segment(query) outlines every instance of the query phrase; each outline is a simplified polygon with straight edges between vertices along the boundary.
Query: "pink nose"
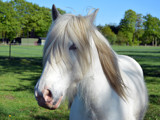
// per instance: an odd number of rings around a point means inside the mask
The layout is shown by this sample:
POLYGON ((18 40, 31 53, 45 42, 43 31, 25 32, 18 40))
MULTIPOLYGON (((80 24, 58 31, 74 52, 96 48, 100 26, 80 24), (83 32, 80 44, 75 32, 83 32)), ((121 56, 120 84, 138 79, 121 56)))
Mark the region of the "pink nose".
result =
POLYGON ((45 102, 49 104, 50 102, 51 104, 53 100, 52 97, 51 91, 47 89, 44 89, 42 93, 43 93, 43 97, 45 101, 45 102))
POLYGON ((55 101, 53 98, 51 91, 48 89, 44 89, 42 92, 42 94, 38 94, 37 90, 36 92, 35 90, 35 94, 36 100, 37 100, 39 105, 45 108, 52 109, 53 110, 59 107, 60 104, 63 96, 60 97, 58 101, 55 101))

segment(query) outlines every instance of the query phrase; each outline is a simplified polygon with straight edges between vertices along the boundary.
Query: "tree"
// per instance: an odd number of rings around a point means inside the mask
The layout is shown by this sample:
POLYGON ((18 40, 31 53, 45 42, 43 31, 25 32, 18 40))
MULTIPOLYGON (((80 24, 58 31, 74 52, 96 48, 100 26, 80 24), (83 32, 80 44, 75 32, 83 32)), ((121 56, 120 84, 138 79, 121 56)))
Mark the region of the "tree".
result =
POLYGON ((4 3, 0 0, 0 37, 3 38, 3 34, 5 34, 3 32, 5 27, 4 26, 4 20, 5 12, 5 8, 4 7, 5 3, 4 3))
POLYGON ((100 25, 98 25, 97 28, 99 31, 103 31, 102 30, 104 26, 100 25))
MULTIPOLYGON (((24 0, 12 0, 8 2, 4 2, 0 0, 0 33, 1 37, 4 37, 12 39, 16 37, 22 37, 20 36, 27 37, 39 37, 46 36, 47 33, 50 26, 52 22, 51 13, 51 9, 43 7, 39 7, 38 5, 27 2, 24 0)), ((66 12, 58 8, 59 12, 62 14, 64 14, 66 12)))
POLYGON ((119 31, 117 35, 117 39, 116 43, 119 45, 125 45, 126 41, 127 43, 127 38, 126 37, 122 31, 119 31))
POLYGON ((131 10, 127 10, 125 13, 125 15, 123 19, 121 19, 120 26, 120 31, 123 32, 123 33, 127 39, 126 44, 132 45, 133 41, 133 35, 135 31, 135 26, 137 17, 136 12, 130 9, 131 10))
POLYGON ((119 34, 118 33, 120 29, 120 26, 118 25, 119 26, 115 25, 108 25, 115 34, 119 34))
POLYGON ((145 20, 143 24, 144 26, 144 33, 143 38, 145 39, 145 43, 149 43, 148 44, 152 43, 153 46, 157 46, 158 41, 159 43, 160 35, 160 20, 158 18, 151 16, 153 15, 148 14, 145 16, 144 17, 145 20))
POLYGON ((139 44, 141 43, 140 39, 144 33, 143 24, 143 19, 142 14, 137 14, 137 17, 135 27, 135 31, 133 37, 134 44, 140 45, 139 44))
POLYGON ((8 38, 11 40, 15 39, 14 38, 20 30, 20 22, 18 21, 17 20, 18 15, 17 14, 12 5, 12 1, 10 2, 3 2, 5 3, 0 2, 1 6, 0 12, 0 16, 1 28, 0 30, 2 33, 2 35, 3 37, 8 38), (4 33, 4 36, 3 35, 4 33))
POLYGON ((113 32, 112 32, 111 28, 107 25, 105 25, 101 30, 102 34, 108 39, 111 44, 115 44, 117 38, 116 37, 115 33, 113 32))
POLYGON ((21 30, 23 34, 23 36, 27 37, 31 37, 42 36, 46 35, 48 28, 49 30, 49 25, 47 24, 51 24, 51 19, 50 15, 51 17, 50 9, 45 10, 47 9, 44 7, 39 7, 38 5, 27 2, 23 0, 14 0, 13 4, 16 11, 19 16, 17 19, 21 22, 21 30), (47 15, 50 17, 46 17, 47 15), (49 18, 49 20, 47 19, 49 18), (45 18, 44 16, 45 15, 45 18))

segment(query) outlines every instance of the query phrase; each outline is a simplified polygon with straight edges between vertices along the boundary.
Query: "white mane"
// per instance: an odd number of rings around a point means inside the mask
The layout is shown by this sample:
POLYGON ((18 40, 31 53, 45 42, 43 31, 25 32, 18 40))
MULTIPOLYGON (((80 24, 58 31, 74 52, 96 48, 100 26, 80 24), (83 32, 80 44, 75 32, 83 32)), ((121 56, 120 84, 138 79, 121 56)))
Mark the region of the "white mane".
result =
MULTIPOLYGON (((67 15, 60 16, 52 25, 48 35, 47 38, 44 48, 43 58, 44 64, 48 57, 49 57, 51 63, 53 58, 55 58, 58 64, 59 59, 63 59, 63 61, 69 68, 71 64, 69 56, 65 49, 68 41, 71 40, 76 44, 78 48, 77 55, 79 63, 81 68, 80 68, 83 73, 82 74, 84 75, 90 66, 90 65, 92 61, 89 61, 88 56, 92 56, 92 54, 90 44, 91 35, 96 45, 99 55, 100 60, 105 74, 109 81, 112 87, 121 97, 125 97, 124 90, 123 91, 124 85, 120 75, 117 60, 116 55, 110 46, 108 42, 103 36, 96 28, 96 27, 87 20, 86 17, 80 16, 76 16, 69 14, 65 14, 67 15)), ((69 98, 73 98, 74 94, 69 92, 69 98)), ((71 91, 75 93, 76 93, 75 90, 69 90, 71 91)))

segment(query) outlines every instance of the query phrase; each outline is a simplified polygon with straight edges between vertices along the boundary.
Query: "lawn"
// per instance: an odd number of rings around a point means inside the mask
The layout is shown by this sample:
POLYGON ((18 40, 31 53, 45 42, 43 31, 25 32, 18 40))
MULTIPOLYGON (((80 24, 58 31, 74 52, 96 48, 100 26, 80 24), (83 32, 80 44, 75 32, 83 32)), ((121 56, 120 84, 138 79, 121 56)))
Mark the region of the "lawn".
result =
MULTIPOLYGON (((11 57, 42 57, 43 46, 32 46, 18 45, 12 45, 11 48, 11 57)), ((0 45, 0 56, 3 56, 8 57, 9 55, 10 46, 8 45, 0 45)))
MULTIPOLYGON (((12 58, 8 60, 8 46, 0 46, 0 120, 8 120, 12 119, 17 120, 67 120, 69 117, 69 112, 66 101, 58 110, 52 111, 39 107, 34 97, 34 86, 41 74, 42 68, 42 46, 12 46, 12 58)), ((141 65, 144 71, 145 79, 149 94, 149 99, 150 101, 148 110, 146 115, 145 120, 160 120, 160 47, 135 47, 113 46, 114 50, 118 52, 119 54, 123 54, 128 55, 136 59, 141 65)))

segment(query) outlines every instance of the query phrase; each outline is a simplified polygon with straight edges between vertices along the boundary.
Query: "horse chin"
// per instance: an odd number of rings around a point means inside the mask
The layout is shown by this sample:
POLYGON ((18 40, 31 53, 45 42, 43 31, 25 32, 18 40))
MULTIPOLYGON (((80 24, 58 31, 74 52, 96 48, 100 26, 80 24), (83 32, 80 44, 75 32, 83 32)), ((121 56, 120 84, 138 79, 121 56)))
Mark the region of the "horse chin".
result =
POLYGON ((58 101, 53 101, 55 100, 49 101, 45 101, 47 102, 42 101, 38 101, 38 105, 45 108, 50 110, 54 110, 58 108, 60 106, 63 96, 61 96, 58 101))

